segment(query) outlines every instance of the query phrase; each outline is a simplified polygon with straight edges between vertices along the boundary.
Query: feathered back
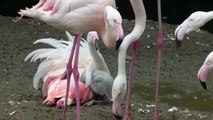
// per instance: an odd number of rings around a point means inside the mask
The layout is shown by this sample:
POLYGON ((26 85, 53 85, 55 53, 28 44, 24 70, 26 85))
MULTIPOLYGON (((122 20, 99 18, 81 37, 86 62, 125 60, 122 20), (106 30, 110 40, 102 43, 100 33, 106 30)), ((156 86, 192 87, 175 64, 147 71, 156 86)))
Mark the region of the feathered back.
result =
MULTIPOLYGON (((41 62, 38 67, 36 74, 34 76, 33 81, 33 85, 35 89, 38 89, 39 82, 42 78, 44 83, 48 78, 49 77, 61 77, 65 71, 66 70, 66 66, 68 62, 72 46, 74 41, 73 36, 72 36, 67 32, 66 31, 67 38, 68 36, 68 41, 62 40, 57 40, 52 38, 40 39, 34 42, 34 44, 41 43, 43 43, 52 46, 52 48, 44 48, 38 49, 28 54, 26 58, 25 57, 25 61, 30 60, 30 62, 35 62, 38 60, 42 61, 41 62)), ((88 45, 86 40, 82 39, 80 43, 81 44, 79 52, 79 67, 84 67, 87 63, 91 56, 89 51, 88 49, 88 45)))

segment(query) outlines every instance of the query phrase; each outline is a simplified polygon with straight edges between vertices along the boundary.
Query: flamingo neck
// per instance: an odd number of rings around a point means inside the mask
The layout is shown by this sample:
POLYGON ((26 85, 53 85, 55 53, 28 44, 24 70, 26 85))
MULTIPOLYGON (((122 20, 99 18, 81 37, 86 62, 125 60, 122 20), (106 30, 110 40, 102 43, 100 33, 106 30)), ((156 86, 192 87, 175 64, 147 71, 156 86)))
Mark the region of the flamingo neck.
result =
POLYGON ((208 13, 207 11, 207 22, 213 19, 213 11, 209 11, 208 13))
POLYGON ((124 38, 122 43, 120 47, 119 46, 118 61, 118 73, 119 75, 123 74, 121 75, 126 75, 125 63, 126 53, 127 50, 129 45, 139 39, 143 32, 144 32, 146 24, 146 14, 143 2, 141 1, 143 0, 130 0, 135 16, 135 25, 131 33, 129 34, 124 38))
POLYGON ((94 46, 90 45, 89 46, 89 50, 91 55, 94 62, 95 67, 102 70, 109 72, 109 70, 106 64, 104 59, 101 55, 99 51, 96 50, 94 46))

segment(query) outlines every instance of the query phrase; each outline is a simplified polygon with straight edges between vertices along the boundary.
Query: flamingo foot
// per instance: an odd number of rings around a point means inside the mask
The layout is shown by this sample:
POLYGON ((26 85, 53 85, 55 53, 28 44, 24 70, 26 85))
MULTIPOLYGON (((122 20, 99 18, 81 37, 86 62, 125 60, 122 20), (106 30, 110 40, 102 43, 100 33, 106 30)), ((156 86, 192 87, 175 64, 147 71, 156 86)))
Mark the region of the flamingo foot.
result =
POLYGON ((157 111, 154 112, 153 120, 159 120, 159 112, 157 111))

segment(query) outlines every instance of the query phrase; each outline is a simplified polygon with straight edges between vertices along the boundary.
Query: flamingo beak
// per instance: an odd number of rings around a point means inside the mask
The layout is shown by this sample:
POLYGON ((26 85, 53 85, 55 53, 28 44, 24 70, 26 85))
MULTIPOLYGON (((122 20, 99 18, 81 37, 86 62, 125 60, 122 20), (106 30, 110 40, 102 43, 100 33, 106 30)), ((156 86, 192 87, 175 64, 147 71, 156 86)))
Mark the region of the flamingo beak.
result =
POLYGON ((199 69, 198 73, 198 77, 201 84, 204 89, 206 90, 207 88, 206 82, 209 71, 210 66, 209 65, 208 63, 204 63, 204 65, 199 69))
POLYGON ((123 116, 122 118, 122 113, 121 102, 122 98, 121 100, 121 95, 119 95, 119 97, 118 95, 114 101, 113 100, 112 110, 113 116, 118 120, 122 120, 123 116))
POLYGON ((203 88, 206 90, 207 88, 206 82, 202 82, 199 78, 199 80, 203 88))
POLYGON ((121 40, 117 40, 116 43, 115 49, 118 50, 123 40, 119 39, 121 40))
POLYGON ((99 44, 99 39, 95 39, 95 46, 96 50, 99 50, 100 49, 99 44))
POLYGON ((123 27, 122 29, 122 24, 117 22, 115 23, 116 37, 116 44, 115 49, 117 50, 120 46, 123 40, 124 34, 123 27))
POLYGON ((180 48, 182 42, 180 42, 182 41, 178 39, 178 33, 181 27, 177 30, 177 31, 175 35, 176 45, 177 50, 179 48, 180 48))

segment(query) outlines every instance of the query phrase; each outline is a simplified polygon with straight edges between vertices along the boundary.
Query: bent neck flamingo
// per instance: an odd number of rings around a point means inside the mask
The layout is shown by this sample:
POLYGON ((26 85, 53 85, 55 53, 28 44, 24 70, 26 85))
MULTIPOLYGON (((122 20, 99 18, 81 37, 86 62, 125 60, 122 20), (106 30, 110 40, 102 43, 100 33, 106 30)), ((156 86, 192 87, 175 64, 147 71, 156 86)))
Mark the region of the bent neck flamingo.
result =
MULTIPOLYGON (((144 6, 142 0, 130 0, 135 16, 135 26, 130 34, 126 35, 123 40, 119 48, 118 59, 118 73, 114 81, 112 91, 112 98, 113 102, 112 111, 114 115, 117 119, 122 119, 122 114, 121 103, 126 93, 127 85, 126 73, 125 64, 126 52, 130 44, 133 43, 133 53, 131 67, 130 80, 129 78, 128 88, 129 92, 131 89, 131 83, 134 75, 133 74, 134 61, 136 56, 137 49, 138 47, 139 41, 138 41, 143 32, 144 32, 146 24, 146 14, 144 6)), ((129 93, 128 91, 127 100, 127 115, 125 119, 130 119, 130 109, 129 111, 130 105, 130 91, 129 93)))
MULTIPOLYGON (((175 31, 176 41, 177 47, 180 47, 181 43, 184 38, 184 36, 197 29, 198 29, 204 25, 209 21, 213 19, 213 11, 205 12, 201 11, 197 11, 193 13, 186 19, 186 20, 177 27, 175 31)), ((212 53, 210 53, 207 57, 204 63, 200 69, 199 69, 198 73, 198 77, 200 81, 203 88, 206 89, 206 78, 208 74, 210 67, 211 69, 212 53)))
POLYGON ((201 11, 197 11, 193 13, 176 28, 175 33, 177 47, 179 47, 181 44, 181 42, 184 38, 184 36, 197 29, 198 29, 204 25, 209 21, 213 19, 213 11, 205 12, 201 11))
MULTIPOLYGON (((123 38, 122 20, 120 15, 115 8, 114 10, 108 12, 108 6, 116 7, 114 0, 76 0, 40 0, 38 4, 30 9, 28 8, 25 10, 21 10, 19 13, 21 17, 26 16, 38 19, 58 29, 65 31, 69 31, 77 34, 70 54, 70 58, 67 67, 67 88, 66 96, 68 96, 69 86, 72 72, 75 79, 76 89, 76 110, 77 120, 80 120, 80 112, 79 91, 78 82, 79 74, 77 70, 78 60, 79 49, 81 33, 84 33, 92 30, 97 31, 100 35, 106 47, 111 48, 115 48, 117 41, 123 38), (105 19, 107 20, 106 14, 108 16, 114 15, 114 13, 116 18, 112 17, 111 21, 105 23, 105 19), (74 60, 74 66, 72 66, 74 52, 76 53, 74 60)), ((64 107, 64 111, 62 117, 63 120, 65 119, 66 111, 66 107, 64 107)), ((65 98, 65 105, 67 101, 67 97, 65 98)))

